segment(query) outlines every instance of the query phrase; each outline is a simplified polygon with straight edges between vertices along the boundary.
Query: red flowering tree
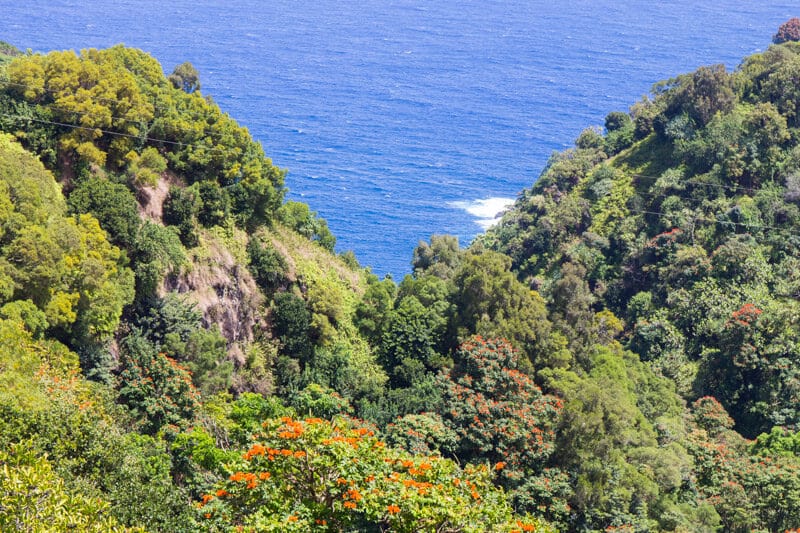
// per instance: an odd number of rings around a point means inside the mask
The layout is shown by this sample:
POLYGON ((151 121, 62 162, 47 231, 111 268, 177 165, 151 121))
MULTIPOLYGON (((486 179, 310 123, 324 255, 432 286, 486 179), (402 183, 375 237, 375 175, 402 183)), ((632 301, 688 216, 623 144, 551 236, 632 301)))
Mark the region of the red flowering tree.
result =
POLYGON ((773 43, 778 44, 790 41, 800 41, 800 19, 795 17, 790 19, 779 27, 778 32, 773 37, 773 43))
POLYGON ((529 376, 517 370, 518 354, 507 341, 474 336, 461 345, 456 357, 457 364, 448 375, 440 377, 444 398, 443 416, 446 422, 458 435, 459 447, 456 454, 462 461, 490 462, 498 471, 498 481, 505 487, 513 491, 515 504, 531 511, 542 505, 547 508, 550 519, 559 519, 558 512, 567 510, 561 498, 567 489, 565 476, 559 472, 545 469, 546 461, 554 449, 555 427, 562 404, 560 399, 542 393, 529 376))
POLYGON ((718 348, 706 350, 701 361, 700 381, 704 386, 700 393, 713 396, 732 414, 736 424, 736 430, 751 439, 776 425, 794 427, 800 423, 800 382, 796 377, 800 371, 800 346, 797 341, 798 332, 797 306, 790 302, 767 301, 757 305, 748 301, 732 312, 718 334, 718 348))
POLYGON ((714 397, 709 396, 705 396, 693 402, 692 406, 694 414, 694 419, 698 426, 706 430, 709 435, 716 436, 733 427, 733 421, 724 408, 714 397))
POLYGON ((184 426, 194 418, 194 414, 199 405, 199 395, 193 384, 188 370, 163 353, 159 353, 147 342, 136 336, 130 336, 125 342, 120 354, 117 378, 118 398, 121 403, 127 406, 140 421, 142 432, 154 434, 165 425, 184 426))
POLYGON ((748 455, 747 450, 750 444, 737 433, 728 429, 731 424, 730 418, 720 404, 712 398, 701 398, 691 405, 695 421, 701 430, 692 431, 688 436, 687 448, 694 458, 693 473, 701 504, 713 506, 720 518, 724 531, 790 531, 800 523, 800 460, 794 455, 774 454, 769 450, 750 449, 751 453, 758 450, 759 455, 748 455))

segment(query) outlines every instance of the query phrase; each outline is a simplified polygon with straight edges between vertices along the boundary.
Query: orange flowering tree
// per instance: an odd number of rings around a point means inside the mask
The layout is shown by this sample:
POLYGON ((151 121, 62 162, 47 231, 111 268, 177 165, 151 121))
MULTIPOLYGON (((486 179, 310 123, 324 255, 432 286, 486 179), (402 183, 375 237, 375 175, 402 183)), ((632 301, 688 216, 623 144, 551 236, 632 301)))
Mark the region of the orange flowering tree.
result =
POLYGON ((148 343, 138 336, 129 336, 124 343, 120 354, 117 381, 119 401, 128 407, 141 422, 141 432, 154 434, 163 426, 170 424, 182 427, 194 418, 194 414, 199 405, 199 395, 194 387, 188 370, 163 353, 159 353, 148 343))
POLYGON ((252 436, 251 445, 238 461, 229 465, 229 477, 216 485, 196 503, 203 531, 436 531, 459 532, 495 531, 499 532, 552 531, 545 523, 529 517, 515 517, 503 491, 493 485, 494 470, 486 465, 460 467, 452 461, 438 457, 417 456, 389 447, 375 436, 374 431, 350 419, 341 418, 331 422, 313 418, 302 420, 285 417, 264 421, 262 432, 252 436))
POLYGON ((769 301, 757 306, 749 301, 731 313, 719 332, 718 349, 709 349, 703 354, 700 371, 704 388, 699 392, 716 397, 734 417, 736 422, 736 430, 746 437, 753 438, 777 425, 791 427, 800 425, 800 380, 796 379, 800 372, 800 346, 797 341, 798 306, 788 302, 769 301))
MULTIPOLYGON (((796 455, 777 452, 755 446, 730 429, 732 422, 722 406, 712 398, 701 398, 692 405, 694 420, 697 428, 688 435, 687 444, 694 461, 693 477, 698 491, 700 505, 714 507, 724 531, 789 531, 800 522, 800 459, 796 455)), ((768 437, 764 435, 758 439, 763 442, 768 437)))
POLYGON ((443 417, 448 425, 457 432, 459 445, 456 454, 461 461, 488 461, 498 469, 498 482, 512 492, 515 506, 534 512, 548 513, 550 518, 562 519, 568 511, 563 497, 569 490, 566 476, 559 471, 545 468, 547 460, 554 449, 555 426, 562 404, 560 399, 542 393, 529 376, 517 370, 518 354, 507 341, 474 336, 461 345, 456 356, 456 364, 449 375, 440 377, 444 399, 443 417))

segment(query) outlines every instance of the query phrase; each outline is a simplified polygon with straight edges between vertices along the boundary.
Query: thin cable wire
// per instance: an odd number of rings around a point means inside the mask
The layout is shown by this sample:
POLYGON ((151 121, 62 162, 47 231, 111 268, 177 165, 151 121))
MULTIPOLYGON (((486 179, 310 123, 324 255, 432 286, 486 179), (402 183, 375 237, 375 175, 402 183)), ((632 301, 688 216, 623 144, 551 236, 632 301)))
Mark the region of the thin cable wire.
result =
MULTIPOLYGON (((786 228, 763 224, 752 224, 719 219, 715 217, 713 218, 706 216, 692 214, 691 217, 695 220, 700 220, 716 224, 739 226, 754 229, 768 229, 785 232, 783 233, 785 236, 786 228)), ((666 213, 655 211, 627 208, 629 212, 662 216, 673 216, 677 213, 666 213)), ((800 237, 800 234, 796 233, 789 233, 789 235, 800 237)))
POLYGON ((173 141, 145 136, 141 136, 97 128, 90 127, 69 123, 53 121, 0 112, 0 116, 28 121, 36 122, 86 131, 97 132, 114 136, 129 138, 156 143, 160 143, 188 148, 200 148, 212 152, 219 152, 221 153, 233 151, 227 148, 210 147, 194 143, 186 143, 178 141, 173 141))
MULTIPOLYGON (((58 107, 54 104, 42 104, 43 107, 64 113, 70 113, 104 119, 109 118, 113 120, 124 121, 140 125, 135 120, 123 117, 100 115, 95 113, 78 111, 58 107)), ((0 80, 0 85, 4 84, 41 90, 55 96, 56 91, 44 88, 39 88, 26 84, 0 80)), ((91 96, 91 100, 100 102, 113 103, 123 105, 130 105, 130 102, 121 100, 91 96)), ((202 135, 218 141, 225 135, 222 133, 208 131, 205 127, 202 135)), ((158 109, 164 111, 176 111, 175 107, 163 106, 151 103, 154 109, 158 109)), ((178 111, 182 115, 186 114, 193 115, 192 119, 204 119, 208 118, 197 113, 188 113, 185 111, 178 111)), ((154 116, 154 120, 161 117, 154 116)), ((225 114, 220 112, 221 116, 225 114)))
MULTIPOLYGON (((682 184, 687 184, 705 186, 721 188, 729 190, 734 190, 751 191, 755 188, 751 187, 747 187, 732 185, 726 185, 714 183, 710 183, 693 179, 689 179, 679 182, 682 184)), ((656 176, 649 176, 635 173, 630 176, 637 178, 641 178, 652 179, 656 180, 660 177, 656 176)))
MULTIPOLYGON (((12 86, 26 88, 44 92, 54 96, 61 91, 58 91, 44 87, 40 87, 19 82, 13 82, 9 80, 0 80, 0 85, 12 86)), ((102 97, 93 96, 94 99, 100 102, 120 104, 130 104, 130 102, 126 102, 122 100, 102 97)), ((173 109, 169 106, 165 105, 159 105, 155 103, 151 103, 155 109, 168 110, 173 109)))

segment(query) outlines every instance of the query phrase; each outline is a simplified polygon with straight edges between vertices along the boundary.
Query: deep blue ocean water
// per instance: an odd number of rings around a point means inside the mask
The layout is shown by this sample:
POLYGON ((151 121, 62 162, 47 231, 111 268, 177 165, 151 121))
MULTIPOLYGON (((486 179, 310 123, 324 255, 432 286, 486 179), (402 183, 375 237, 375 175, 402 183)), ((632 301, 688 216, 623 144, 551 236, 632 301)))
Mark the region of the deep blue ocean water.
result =
POLYGON ((716 62, 734 68, 744 56, 765 49, 780 23, 800 13, 795 2, 611 0, 449 0, 271 1, 147 0, 83 1, 73 0, 0 1, 0 39, 33 51, 106 47, 120 42, 151 52, 168 72, 188 59, 200 70, 202 89, 260 140, 275 164, 288 169, 289 197, 307 202, 327 220, 338 240, 337 251, 354 250, 360 262, 379 274, 392 273, 396 279, 409 271, 413 246, 435 233, 455 234, 466 245, 504 203, 535 181, 552 151, 567 148, 585 126, 601 125, 607 112, 626 109, 659 81, 716 62))

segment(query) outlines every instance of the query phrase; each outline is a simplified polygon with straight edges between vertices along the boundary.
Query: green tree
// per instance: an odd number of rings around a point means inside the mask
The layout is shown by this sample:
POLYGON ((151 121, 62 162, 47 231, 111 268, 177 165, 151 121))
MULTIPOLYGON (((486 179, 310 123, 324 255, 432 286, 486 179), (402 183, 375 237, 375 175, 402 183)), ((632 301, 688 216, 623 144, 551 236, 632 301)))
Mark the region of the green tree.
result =
POLYGON ((253 237, 248 241, 247 250, 249 261, 249 268, 259 285, 269 294, 287 283, 286 276, 288 266, 284 258, 267 239, 253 237))
POLYGON ((272 307, 274 331, 281 343, 283 353, 301 361, 308 361, 313 353, 313 346, 310 339, 311 316, 303 299, 289 292, 283 292, 275 296, 272 307))
POLYGON ((526 355, 529 360, 535 362, 552 357, 560 357, 554 349, 551 328, 544 301, 538 294, 521 284, 511 271, 511 261, 507 256, 494 252, 489 251, 479 254, 467 252, 453 278, 456 289, 453 299, 456 309, 454 325, 460 339, 466 338, 471 334, 506 338, 526 355))
POLYGON ((168 78, 171 84, 177 89, 179 89, 187 93, 191 93, 200 89, 199 73, 191 63, 187 61, 177 66, 168 78))
POLYGON ((416 275, 429 274, 445 279, 450 279, 459 263, 463 253, 456 237, 451 235, 431 235, 430 244, 420 241, 413 254, 412 266, 416 275))
POLYGON ((190 187, 171 187, 163 206, 163 219, 166 224, 172 225, 177 227, 180 233, 181 242, 188 247, 195 247, 199 242, 199 238, 197 232, 197 218, 200 210, 201 200, 196 186, 190 187))
POLYGON ((307 204, 291 201, 287 201, 279 210, 277 214, 279 219, 283 224, 297 232, 308 239, 318 243, 326 250, 333 251, 335 245, 336 239, 330 231, 325 220, 317 216, 317 213, 310 210, 307 204))
POLYGON ((125 186, 97 176, 91 176, 78 182, 77 186, 71 193, 68 199, 69 208, 72 213, 79 214, 92 214, 99 222, 101 226, 109 235, 112 242, 117 245, 131 250, 137 236, 141 223, 138 212, 138 204, 132 193, 125 186))

